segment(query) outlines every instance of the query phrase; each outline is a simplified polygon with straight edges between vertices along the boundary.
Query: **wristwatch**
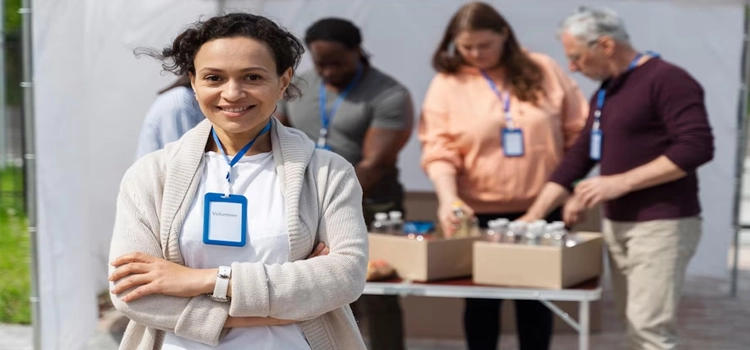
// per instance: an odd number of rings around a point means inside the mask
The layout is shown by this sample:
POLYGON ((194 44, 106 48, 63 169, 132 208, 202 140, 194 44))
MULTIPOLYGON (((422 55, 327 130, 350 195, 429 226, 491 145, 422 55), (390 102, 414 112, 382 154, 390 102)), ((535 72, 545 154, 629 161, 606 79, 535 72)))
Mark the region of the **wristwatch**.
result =
POLYGON ((228 302, 229 298, 227 297, 227 293, 229 285, 229 280, 231 276, 231 267, 227 266, 220 266, 217 275, 217 279, 215 285, 214 291, 212 296, 211 296, 214 301, 223 302, 228 302))

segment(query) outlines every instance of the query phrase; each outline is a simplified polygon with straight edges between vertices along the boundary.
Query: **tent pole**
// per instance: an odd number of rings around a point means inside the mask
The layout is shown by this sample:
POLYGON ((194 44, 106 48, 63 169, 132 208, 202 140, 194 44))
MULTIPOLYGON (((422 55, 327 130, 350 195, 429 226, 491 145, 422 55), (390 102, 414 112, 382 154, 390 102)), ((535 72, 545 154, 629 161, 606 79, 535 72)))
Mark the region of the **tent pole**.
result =
POLYGON ((33 349, 42 350, 41 327, 41 314, 39 292, 37 232, 36 160, 35 145, 35 131, 34 110, 32 58, 33 41, 32 32, 32 0, 23 0, 19 13, 22 15, 22 37, 23 79, 21 85, 23 89, 24 143, 24 163, 26 182, 25 190, 26 194, 26 206, 30 244, 31 293, 30 298, 32 313, 33 335, 33 349))
POLYGON ((747 151, 747 129, 748 125, 747 121, 748 107, 748 86, 750 86, 750 20, 749 16, 750 6, 750 0, 746 2, 745 11, 745 26, 743 42, 743 55, 741 71, 741 78, 740 101, 738 111, 738 119, 737 156, 735 172, 735 184, 733 222, 734 233, 733 248, 733 259, 731 275, 731 287, 730 294, 733 298, 737 296, 738 281, 740 237, 742 226, 740 222, 740 218, 743 184, 744 165, 747 151))

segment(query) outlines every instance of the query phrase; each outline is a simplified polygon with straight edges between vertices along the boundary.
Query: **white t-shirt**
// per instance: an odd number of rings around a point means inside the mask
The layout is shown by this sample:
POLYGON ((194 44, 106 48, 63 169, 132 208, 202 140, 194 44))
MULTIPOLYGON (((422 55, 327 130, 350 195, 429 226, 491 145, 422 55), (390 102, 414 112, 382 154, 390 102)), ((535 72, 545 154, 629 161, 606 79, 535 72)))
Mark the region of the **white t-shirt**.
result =
MULTIPOLYGON (((247 227, 248 237, 245 247, 209 245, 203 243, 204 196, 207 192, 224 193, 228 165, 223 155, 213 152, 207 152, 205 156, 206 166, 197 192, 183 226, 179 243, 186 266, 193 268, 216 268, 220 266, 228 266, 235 262, 257 262, 265 264, 281 264, 289 261, 289 242, 284 201, 277 177, 272 153, 267 153, 243 157, 233 168, 232 194, 241 194, 247 198, 247 227)), ((167 332, 162 350, 189 350, 217 349, 226 350, 249 349, 257 350, 296 349, 311 349, 298 325, 294 325, 262 327, 234 328, 224 337, 218 346, 213 347, 179 337, 173 333, 167 332)))

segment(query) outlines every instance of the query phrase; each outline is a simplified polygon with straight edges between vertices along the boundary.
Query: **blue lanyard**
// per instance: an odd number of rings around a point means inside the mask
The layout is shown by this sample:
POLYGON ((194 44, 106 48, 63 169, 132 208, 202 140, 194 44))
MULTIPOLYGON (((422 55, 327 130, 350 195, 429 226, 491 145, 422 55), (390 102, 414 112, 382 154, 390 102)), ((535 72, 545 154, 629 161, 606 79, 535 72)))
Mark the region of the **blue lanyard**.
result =
MULTIPOLYGON (((231 161, 227 155, 213 127, 211 131, 214 140, 225 159, 229 167, 226 177, 227 185, 231 185, 231 169, 249 150, 257 140, 261 136, 269 131, 271 127, 271 121, 269 121, 259 134, 254 138, 245 146, 237 153, 231 161)), ((229 193, 227 186, 227 197, 229 193)))
MULTIPOLYGON (((597 97, 596 109, 594 113, 594 122, 592 128, 595 130, 599 130, 600 126, 600 121, 606 93, 606 89, 607 88, 603 87, 598 90, 597 97)), ((643 53, 638 53, 634 59, 630 63, 626 72, 628 72, 636 68, 640 60, 643 56, 643 53)), ((660 54, 650 51, 645 52, 650 56, 656 58, 660 57, 660 54)))
POLYGON ((485 79, 488 83, 490 87, 503 104, 504 115, 508 128, 514 129, 512 117, 510 111, 510 95, 507 90, 502 92, 491 78, 486 71, 482 70, 481 72, 485 79))
POLYGON ((361 79, 364 69, 363 65, 360 63, 357 68, 357 70, 353 79, 337 97, 329 112, 326 108, 327 102, 327 91, 324 82, 321 82, 319 90, 320 116, 321 122, 321 133, 320 138, 325 140, 332 120, 338 108, 341 103, 361 79))

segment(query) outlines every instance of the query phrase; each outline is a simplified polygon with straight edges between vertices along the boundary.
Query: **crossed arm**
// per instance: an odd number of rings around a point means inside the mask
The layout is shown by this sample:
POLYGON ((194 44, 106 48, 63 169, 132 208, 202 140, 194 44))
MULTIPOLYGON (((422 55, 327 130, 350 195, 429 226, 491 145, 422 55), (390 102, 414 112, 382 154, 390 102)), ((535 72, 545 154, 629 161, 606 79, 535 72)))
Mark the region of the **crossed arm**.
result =
POLYGON ((150 168, 148 157, 145 165, 141 161, 125 175, 118 199, 116 220, 110 253, 111 261, 112 299, 114 306, 133 321, 147 327, 172 332, 183 338, 211 345, 219 344, 224 328, 281 324, 312 319, 354 301, 361 293, 364 286, 367 261, 366 229, 361 218, 361 191, 351 168, 329 179, 323 203, 324 210, 317 231, 318 238, 328 246, 311 253, 312 258, 278 265, 266 265, 259 263, 234 263, 230 289, 234 291, 230 303, 216 302, 205 294, 212 292, 216 277, 216 269, 193 269, 163 259, 157 196, 161 193, 160 182, 154 175, 162 170, 150 168), (315 301, 301 305, 302 295, 314 295, 313 290, 332 290, 315 301))
MULTIPOLYGON (((115 259, 111 264, 115 269, 109 277, 109 281, 117 283, 110 289, 112 294, 121 294, 131 290, 120 299, 124 302, 132 302, 148 295, 159 294, 188 298, 209 294, 213 292, 218 269, 194 269, 143 253, 137 252, 123 255, 115 259)), ((271 317, 236 317, 228 316, 223 328, 232 328, 262 326, 273 326, 291 324, 298 322, 293 320, 284 320, 271 317)), ((330 251, 322 241, 306 259, 311 259, 315 257, 327 255, 330 251)))

